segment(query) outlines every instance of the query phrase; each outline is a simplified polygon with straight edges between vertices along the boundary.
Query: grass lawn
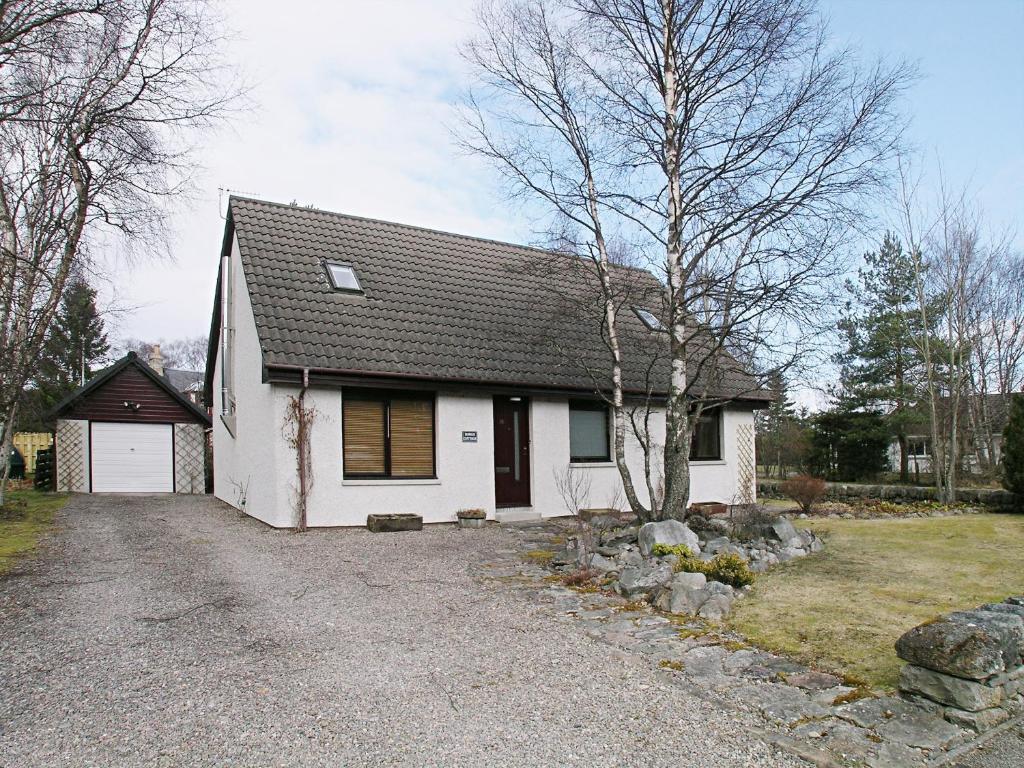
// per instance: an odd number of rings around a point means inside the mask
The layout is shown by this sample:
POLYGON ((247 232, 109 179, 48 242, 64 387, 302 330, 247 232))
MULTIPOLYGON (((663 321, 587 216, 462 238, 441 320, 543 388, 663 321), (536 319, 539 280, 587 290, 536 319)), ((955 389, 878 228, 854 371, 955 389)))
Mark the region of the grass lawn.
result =
POLYGON ((952 517, 879 520, 816 519, 796 521, 799 526, 813 528, 825 541, 826 551, 778 567, 760 576, 750 597, 737 603, 729 624, 757 645, 787 654, 828 669, 853 675, 878 688, 894 689, 901 664, 892 645, 904 631, 939 614, 1024 593, 1024 516, 984 514, 952 517))
POLYGON ((35 548, 41 536, 51 528, 55 512, 63 506, 67 500, 67 495, 24 490, 8 492, 7 503, 0 511, 0 577, 13 566, 16 558, 35 548))

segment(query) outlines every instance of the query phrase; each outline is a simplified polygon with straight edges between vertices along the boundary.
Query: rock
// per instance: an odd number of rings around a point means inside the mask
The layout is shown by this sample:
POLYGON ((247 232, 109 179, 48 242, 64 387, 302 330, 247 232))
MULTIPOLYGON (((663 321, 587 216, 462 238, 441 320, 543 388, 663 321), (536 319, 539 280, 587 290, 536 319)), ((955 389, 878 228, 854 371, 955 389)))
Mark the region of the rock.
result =
POLYGON ((1024 605, 1019 605, 1007 602, 1002 603, 991 603, 980 606, 978 610, 990 612, 1005 613, 1012 614, 1024 618, 1024 605))
POLYGON ((568 548, 556 552, 551 558, 550 562, 552 566, 556 566, 573 565, 577 563, 579 558, 579 550, 568 548))
POLYGON ((848 723, 841 723, 830 729, 823 739, 823 744, 846 761, 851 762, 862 762, 869 758, 877 745, 875 739, 870 738, 866 731, 848 723))
POLYGON ((1008 598, 1003 602, 1013 605, 1024 606, 1024 596, 1013 596, 1008 598))
POLYGON ((707 583, 706 576, 702 573, 679 572, 675 574, 671 582, 672 588, 681 587, 691 589, 702 589, 707 583))
POLYGON ((867 765, 871 768, 908 768, 912 766, 924 765, 926 761, 924 754, 920 751, 902 744, 891 743, 884 743, 879 747, 877 755, 867 757, 867 765))
POLYGON ((822 541, 818 538, 814 538, 811 543, 809 548, 811 553, 816 553, 820 552, 824 550, 824 545, 822 541))
POLYGON ((733 603, 731 596, 719 593, 717 594, 711 594, 698 611, 698 616, 705 619, 713 621, 719 621, 726 617, 731 609, 733 603))
POLYGON ((632 566, 639 567, 644 564, 644 560, 640 553, 634 550, 628 550, 620 555, 618 559, 622 564, 624 566, 632 566))
POLYGON ((898 715, 912 715, 921 714, 923 710, 917 706, 893 697, 862 698, 849 704, 842 705, 836 709, 836 716, 865 728, 873 728, 883 721, 898 715))
POLYGON ((914 627, 899 638, 895 646, 899 657, 917 666, 966 678, 980 680, 1003 671, 1015 664, 1018 657, 1017 624, 1008 617, 1004 622, 999 614, 989 613, 962 612, 948 615, 934 621, 914 627))
POLYGON ((590 566, 593 569, 599 570, 603 572, 618 571, 620 567, 616 561, 597 553, 591 555, 590 566))
POLYGON ((783 517, 779 517, 770 524, 769 528, 772 535, 777 539, 787 545, 799 536, 795 528, 789 520, 783 517))
POLYGON ((963 731, 958 727, 936 716, 924 713, 912 715, 898 715, 878 725, 874 730, 885 740, 911 747, 929 750, 945 749, 963 740, 963 731))
POLYGON ((647 523, 640 527, 638 535, 638 541, 641 554, 645 557, 649 557, 655 545, 660 544, 667 546, 686 545, 695 554, 699 553, 699 541, 697 535, 688 527, 677 520, 671 519, 658 522, 647 523))
POLYGON ((769 683, 746 685, 736 691, 740 697, 762 711, 769 719, 788 725, 814 718, 823 717, 829 714, 827 709, 814 702, 803 692, 798 689, 782 684, 769 683))
POLYGON ((999 687, 990 687, 977 682, 943 674, 911 664, 901 670, 899 685, 901 691, 922 695, 932 700, 970 711, 978 711, 999 705, 1003 699, 1003 689, 999 687))
POLYGON ((636 543, 639 529, 637 526, 630 526, 603 531, 601 535, 601 541, 605 546, 614 547, 620 547, 626 545, 636 543))
POLYGON ((786 682, 792 685, 809 690, 821 690, 830 689, 840 685, 841 680, 836 676, 824 673, 812 671, 787 676, 786 682))
POLYGON ((785 562, 792 559, 805 556, 806 552, 803 548, 791 546, 786 547, 779 553, 778 558, 780 562, 785 562))
POLYGON ((669 605, 672 613, 692 615, 696 615, 711 596, 703 589, 694 589, 681 585, 672 587, 669 605))
POLYGON ((622 595, 631 598, 643 595, 651 595, 659 588, 667 584, 673 577, 671 568, 665 565, 655 567, 643 566, 639 567, 629 566, 623 568, 615 589, 622 595))
POLYGON ((948 721, 958 726, 972 730, 978 733, 983 733, 1010 719, 1010 713, 1005 709, 998 707, 991 708, 975 712, 970 712, 951 707, 945 709, 944 716, 948 721))
POLYGON ((715 678, 723 676, 723 660, 728 653, 722 646, 713 645, 694 648, 683 655, 682 660, 689 675, 705 678, 715 678))
POLYGON ((711 595, 723 595, 732 598, 734 594, 734 589, 729 585, 716 581, 711 581, 706 583, 706 591, 711 595))
POLYGON ((710 540, 702 549, 701 551, 714 555, 724 551, 732 544, 728 537, 722 536, 710 540))
POLYGON ((367 516, 367 527, 369 531, 377 533, 388 532, 421 531, 423 526, 422 516, 408 513, 392 513, 390 514, 371 514, 367 516))

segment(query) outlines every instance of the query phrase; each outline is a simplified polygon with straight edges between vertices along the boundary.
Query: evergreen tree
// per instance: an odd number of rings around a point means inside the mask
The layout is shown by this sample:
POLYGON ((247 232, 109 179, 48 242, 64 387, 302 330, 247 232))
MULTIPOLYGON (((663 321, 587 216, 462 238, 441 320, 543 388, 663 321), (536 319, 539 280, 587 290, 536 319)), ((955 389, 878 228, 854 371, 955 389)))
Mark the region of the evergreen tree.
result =
POLYGON ((847 287, 851 297, 839 326, 846 343, 846 350, 836 357, 841 366, 841 382, 845 397, 851 401, 851 411, 859 407, 882 412, 890 434, 896 437, 900 448, 900 476, 903 481, 909 480, 908 461, 907 427, 920 417, 917 411, 924 385, 924 361, 920 349, 924 332, 916 303, 912 257, 904 251, 898 238, 892 232, 886 233, 879 249, 864 255, 864 267, 859 270, 857 285, 850 282, 847 287))
POLYGON ((857 401, 842 397, 832 409, 819 413, 813 418, 808 463, 811 473, 830 480, 855 481, 872 478, 886 469, 889 432, 882 412, 863 408, 857 401))
POLYGON ((773 373, 769 379, 769 387, 777 397, 767 408, 757 412, 756 419, 757 453, 759 464, 769 476, 773 474, 783 478, 787 476, 789 470, 803 466, 807 446, 806 421, 796 411, 794 402, 788 398, 787 383, 781 373, 773 373))
POLYGON ((42 428, 41 419, 46 412, 93 375, 97 366, 110 351, 103 323, 96 306, 96 292, 83 277, 76 275, 70 280, 51 328, 34 379, 34 388, 28 390, 22 404, 21 429, 42 428))
POLYGON ((1015 494, 1018 509, 1024 509, 1024 394, 1015 394, 1011 398, 1008 422, 1003 432, 1002 453, 1001 461, 1004 487, 1015 494))

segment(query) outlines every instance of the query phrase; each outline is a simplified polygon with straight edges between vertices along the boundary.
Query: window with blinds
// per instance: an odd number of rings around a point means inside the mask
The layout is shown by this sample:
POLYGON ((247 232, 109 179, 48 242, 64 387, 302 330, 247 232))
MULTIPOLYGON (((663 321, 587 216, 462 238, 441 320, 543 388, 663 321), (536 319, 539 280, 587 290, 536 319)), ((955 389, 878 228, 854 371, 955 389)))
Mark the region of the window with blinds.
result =
POLYGON ((569 407, 570 447, 570 462, 575 463, 598 462, 610 461, 609 420, 608 406, 599 402, 584 402, 570 401, 569 407))
POLYGON ((361 393, 354 395, 346 393, 343 400, 343 450, 344 476, 348 478, 371 477, 426 478, 435 477, 434 456, 434 400, 404 396, 367 397, 361 393))

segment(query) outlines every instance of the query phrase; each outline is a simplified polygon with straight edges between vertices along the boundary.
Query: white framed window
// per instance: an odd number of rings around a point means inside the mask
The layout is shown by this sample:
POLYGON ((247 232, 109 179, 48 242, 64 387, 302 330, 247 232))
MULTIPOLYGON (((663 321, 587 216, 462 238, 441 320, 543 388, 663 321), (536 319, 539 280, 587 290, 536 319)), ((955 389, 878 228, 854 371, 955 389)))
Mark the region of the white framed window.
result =
POLYGON ((610 449, 609 410, 607 404, 591 401, 570 401, 569 407, 570 447, 570 463, 607 462, 611 460, 610 449))
POLYGON ((331 283, 335 290, 362 294, 363 290, 354 268, 348 264, 327 262, 326 267, 331 283))
POLYGON ((647 309, 639 307, 634 307, 634 312, 649 330, 659 332, 667 332, 667 329, 663 322, 651 311, 647 309))

